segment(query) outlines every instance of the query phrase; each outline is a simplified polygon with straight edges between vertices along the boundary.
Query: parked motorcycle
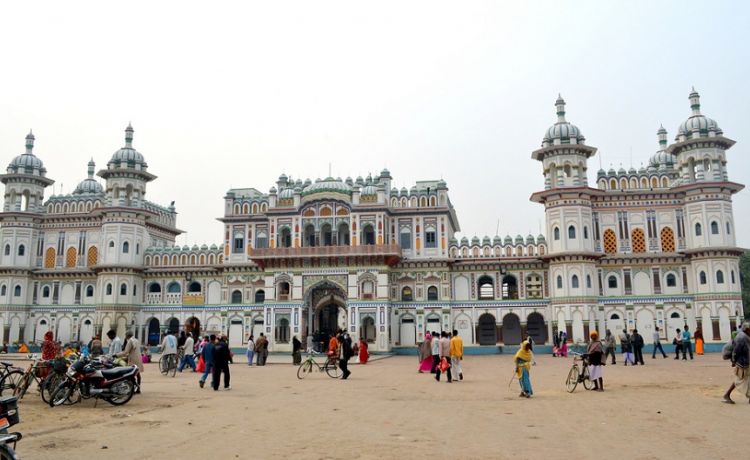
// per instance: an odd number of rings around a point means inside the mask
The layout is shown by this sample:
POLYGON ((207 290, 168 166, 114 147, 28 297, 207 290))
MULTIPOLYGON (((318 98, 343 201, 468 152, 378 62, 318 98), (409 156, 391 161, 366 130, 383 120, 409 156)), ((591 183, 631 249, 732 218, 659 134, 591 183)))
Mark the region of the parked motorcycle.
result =
POLYGON ((106 368, 103 362, 83 357, 69 366, 64 379, 51 393, 49 404, 53 407, 65 404, 70 404, 79 402, 83 399, 95 398, 104 400, 113 405, 122 405, 131 400, 136 388, 139 371, 137 366, 130 366, 110 368, 106 368))
POLYGON ((0 459, 18 460, 18 457, 15 452, 16 443, 22 439, 22 434, 17 432, 11 433, 8 432, 8 428, 20 422, 18 411, 17 398, 12 396, 0 398, 0 459))

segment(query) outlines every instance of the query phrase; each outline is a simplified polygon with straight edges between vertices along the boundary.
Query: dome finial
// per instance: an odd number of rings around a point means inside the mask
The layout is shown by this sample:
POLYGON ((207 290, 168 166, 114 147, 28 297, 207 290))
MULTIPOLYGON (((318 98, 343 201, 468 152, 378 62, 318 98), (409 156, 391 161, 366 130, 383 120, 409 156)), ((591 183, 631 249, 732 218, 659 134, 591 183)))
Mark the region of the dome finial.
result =
POLYGON ((565 122, 565 102, 559 93, 558 97, 555 104, 557 110, 558 122, 565 122))
POLYGON ((88 162, 88 178, 93 180, 95 168, 95 164, 92 157, 92 159, 88 162))
POLYGON ((692 87, 692 91, 689 96, 689 98, 693 115, 700 115, 700 96, 698 92, 696 91, 694 87, 692 87))
POLYGON ((664 128, 662 124, 660 124, 660 127, 658 131, 657 130, 658 142, 661 150, 665 149, 667 145, 667 132, 665 128, 664 128))
POLYGON ((26 143, 25 145, 27 154, 32 154, 35 138, 31 129, 29 133, 26 137, 26 143))
POLYGON ((125 131, 126 135, 125 136, 125 140, 126 144, 125 147, 130 148, 132 148, 132 144, 133 136, 134 131, 130 122, 129 123, 125 131))

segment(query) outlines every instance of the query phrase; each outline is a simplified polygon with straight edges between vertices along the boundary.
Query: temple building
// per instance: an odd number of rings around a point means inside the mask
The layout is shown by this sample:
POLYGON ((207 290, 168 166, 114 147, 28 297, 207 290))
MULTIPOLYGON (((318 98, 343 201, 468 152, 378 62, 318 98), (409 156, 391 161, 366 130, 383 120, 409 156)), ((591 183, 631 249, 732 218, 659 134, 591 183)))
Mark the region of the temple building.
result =
POLYGON ((0 335, 4 343, 39 342, 50 329, 60 342, 86 341, 113 328, 122 336, 130 329, 145 343, 156 344, 166 331, 228 334, 230 346, 243 347, 250 335, 268 335, 271 351, 291 351, 291 338, 321 337, 340 327, 369 342, 372 351, 395 351, 416 346, 428 331, 457 330, 468 346, 516 345, 528 334, 537 343, 550 343, 551 334, 564 330, 573 341, 585 341, 590 330, 619 332, 637 327, 648 343, 656 326, 670 342, 677 327, 702 328, 706 341, 726 341, 743 313, 732 196, 744 187, 729 180, 726 153, 734 144, 712 119, 702 114, 699 95, 694 90, 689 96, 692 114, 678 127, 675 141, 669 145, 666 129, 658 128, 658 150, 649 158, 648 167, 600 171, 589 185, 588 163, 598 150, 586 144, 582 130, 567 121, 564 99, 556 100, 557 121, 544 133, 541 145, 530 156, 540 162, 544 181, 530 199, 545 206, 545 235, 459 237, 459 222, 445 180, 424 180, 397 190, 388 169, 367 177, 306 180, 281 175, 266 193, 254 188, 229 189, 224 197, 223 236, 214 245, 174 246, 178 234, 175 205, 163 206, 145 199, 147 184, 155 179, 143 155, 133 147, 133 127, 125 129, 125 143, 97 173, 92 159, 85 178, 70 195, 43 196, 46 188, 54 183, 34 149, 35 135, 26 136, 26 152, 12 159, 0 180, 6 187, 0 220, 0 335))

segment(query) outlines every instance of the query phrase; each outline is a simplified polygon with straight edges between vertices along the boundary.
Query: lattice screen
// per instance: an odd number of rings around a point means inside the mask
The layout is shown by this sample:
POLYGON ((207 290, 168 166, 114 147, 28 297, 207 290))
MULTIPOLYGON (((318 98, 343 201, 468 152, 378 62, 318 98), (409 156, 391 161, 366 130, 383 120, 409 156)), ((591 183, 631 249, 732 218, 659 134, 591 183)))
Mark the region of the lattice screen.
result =
POLYGON ((669 227, 664 227, 661 231, 661 244, 663 252, 675 252, 675 243, 673 230, 669 227))
POLYGON ((69 247, 66 253, 66 267, 75 267, 77 259, 76 254, 76 249, 73 247, 69 247))
POLYGON ((609 254, 613 254, 617 252, 617 238, 614 231, 610 229, 606 229, 604 233, 604 249, 605 253, 609 254))
POLYGON ((639 228, 633 229, 631 238, 632 240, 632 252, 637 253, 642 253, 646 252, 646 248, 645 237, 643 230, 639 228))
POLYGON ((89 248, 87 256, 87 266, 93 266, 97 264, 98 260, 98 248, 94 246, 93 246, 89 248))
POLYGON ((48 248, 45 253, 45 260, 44 267, 47 268, 53 268, 55 267, 56 257, 56 252, 54 248, 48 248))

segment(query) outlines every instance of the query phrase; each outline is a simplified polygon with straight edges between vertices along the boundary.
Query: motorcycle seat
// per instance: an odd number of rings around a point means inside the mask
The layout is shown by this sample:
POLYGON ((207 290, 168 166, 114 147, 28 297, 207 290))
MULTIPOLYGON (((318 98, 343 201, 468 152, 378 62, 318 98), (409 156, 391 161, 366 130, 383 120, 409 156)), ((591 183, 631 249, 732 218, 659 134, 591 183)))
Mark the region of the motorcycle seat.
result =
POLYGON ((117 378, 123 376, 132 372, 134 367, 120 367, 109 369, 102 369, 101 372, 103 377, 109 379, 117 378))

